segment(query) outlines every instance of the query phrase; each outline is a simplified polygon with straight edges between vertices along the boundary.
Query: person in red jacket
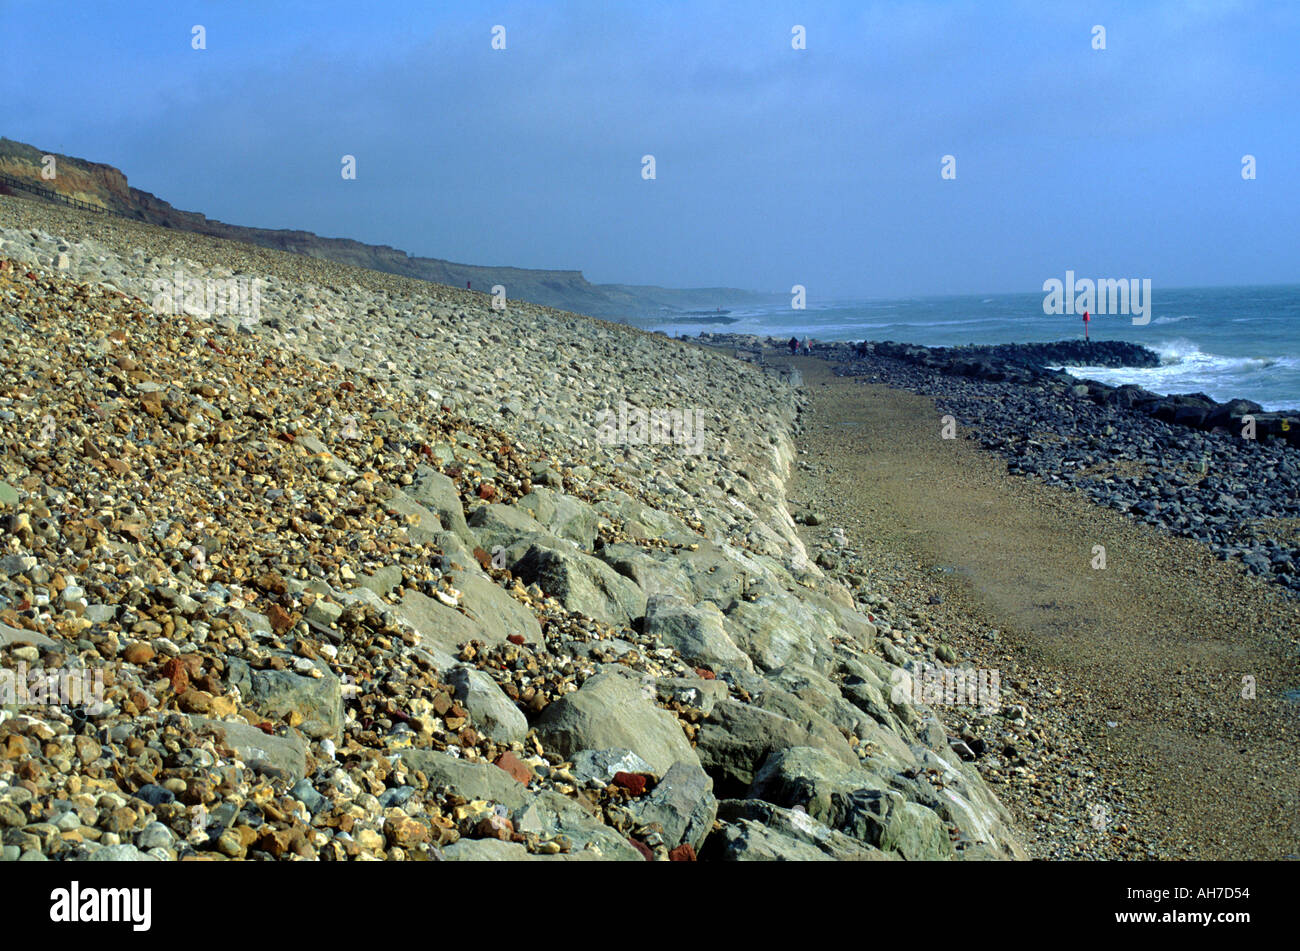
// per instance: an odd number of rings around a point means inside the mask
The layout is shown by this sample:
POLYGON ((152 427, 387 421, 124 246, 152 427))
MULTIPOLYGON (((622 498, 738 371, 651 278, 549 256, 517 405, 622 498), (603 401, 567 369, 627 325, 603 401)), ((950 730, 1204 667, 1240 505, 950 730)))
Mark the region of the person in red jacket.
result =
POLYGON ((1090 317, 1088 312, 1086 309, 1082 318, 1084 324, 1085 334, 1085 342, 1089 342, 1089 336, 1088 334, 1090 317))

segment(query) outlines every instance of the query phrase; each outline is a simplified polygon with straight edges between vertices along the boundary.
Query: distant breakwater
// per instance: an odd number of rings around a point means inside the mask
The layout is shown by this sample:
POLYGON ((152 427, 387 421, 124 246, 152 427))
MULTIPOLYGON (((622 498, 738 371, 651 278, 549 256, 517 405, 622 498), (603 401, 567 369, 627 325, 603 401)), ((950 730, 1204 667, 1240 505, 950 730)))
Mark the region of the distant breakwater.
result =
MULTIPOLYGON (((1037 365, 1033 360, 1046 356, 1056 363, 1063 347, 1084 349, 1083 343, 988 347, 931 348, 887 342, 813 344, 812 355, 836 364, 835 373, 908 389, 934 398, 938 410, 971 430, 982 447, 1004 457, 1009 473, 1083 491, 1097 504, 1118 510, 1139 521, 1206 544, 1221 558, 1238 560, 1247 570, 1300 594, 1300 547, 1292 527, 1300 518, 1300 455, 1295 450, 1300 413, 1260 413, 1258 405, 1242 399, 1219 404, 1199 393, 1160 397, 1135 386, 1110 386, 1037 365), (993 357, 995 349, 1013 357, 993 357)), ((702 341, 757 361, 782 363, 789 352, 780 340, 715 334, 702 341)), ((1090 345, 1086 358, 1091 366, 1105 359, 1144 359, 1141 347, 1111 342, 1090 345)))
MULTIPOLYGON (((1099 405, 1129 410, 1177 425, 1240 438, 1282 442, 1300 448, 1300 409, 1264 412, 1260 404, 1243 398, 1219 402, 1203 393, 1159 395, 1134 384, 1114 386, 1093 380, 1082 380, 1061 369, 1049 369, 1051 365, 1069 366, 1073 365, 1148 368, 1160 365, 1160 355, 1144 346, 1120 341, 1063 341, 1043 343, 932 347, 888 341, 859 343, 836 342, 812 344, 812 354, 825 359, 853 363, 868 355, 889 358, 951 376, 963 376, 985 381, 1068 386, 1099 405)), ((784 341, 750 335, 700 334, 701 342, 714 346, 724 346, 751 353, 786 352, 784 341)))

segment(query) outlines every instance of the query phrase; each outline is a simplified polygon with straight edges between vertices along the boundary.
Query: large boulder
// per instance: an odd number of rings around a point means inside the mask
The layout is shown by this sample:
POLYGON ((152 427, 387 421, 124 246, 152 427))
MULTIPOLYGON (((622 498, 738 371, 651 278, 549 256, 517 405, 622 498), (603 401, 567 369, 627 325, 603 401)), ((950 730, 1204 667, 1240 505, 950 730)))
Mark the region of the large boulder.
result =
POLYGON ((197 734, 211 733, 223 745, 232 751, 254 771, 273 778, 280 777, 292 784, 306 776, 307 745, 302 736, 295 731, 284 737, 269 735, 244 721, 223 721, 191 715, 190 721, 197 734))
POLYGON ((696 545, 695 549, 684 548, 679 550, 644 549, 624 543, 608 545, 598 555, 623 575, 631 579, 648 595, 660 593, 676 595, 694 604, 709 600, 724 610, 741 597, 745 587, 746 568, 718 546, 694 536, 691 544, 696 545))
POLYGON ((644 861, 642 854, 622 835, 593 816, 574 800, 552 790, 543 790, 524 804, 512 810, 510 816, 516 830, 525 834, 535 834, 547 840, 563 834, 571 841, 575 853, 589 852, 609 860, 644 861))
POLYGON ((712 601, 725 611, 740 598, 745 588, 747 575, 752 571, 721 547, 715 544, 700 540, 694 550, 685 550, 675 553, 692 587, 692 601, 712 601))
POLYGON ((16 644, 28 644, 41 649, 56 648, 57 642, 45 635, 40 633, 12 627, 6 624, 0 623, 0 647, 16 644))
POLYGON ((791 664, 769 674, 767 679, 820 713, 836 727, 861 739, 865 738, 872 718, 842 696, 838 685, 813 669, 801 664, 791 664))
POLYGON ((435 598, 413 590, 407 590, 397 605, 385 605, 385 610, 390 610, 411 626, 424 642, 448 653, 456 654, 461 644, 474 639, 485 640, 484 628, 465 614, 435 598))
POLYGON ((640 825, 658 825, 669 848, 688 842, 697 852, 712 828, 717 810, 717 801, 713 794, 713 780, 698 766, 680 762, 673 765, 649 794, 630 801, 626 807, 640 825))
POLYGON ((801 807, 813 818, 827 825, 835 825, 833 806, 835 794, 845 795, 860 789, 888 789, 888 783, 866 770, 849 764, 821 750, 807 747, 793 747, 772 753, 757 773, 750 789, 750 796, 787 808, 801 807))
POLYGON ((449 576, 452 584, 462 595, 460 606, 471 620, 479 626, 482 633, 477 639, 489 644, 503 643, 510 635, 521 635, 528 644, 540 644, 543 638, 540 625, 535 615, 474 564, 462 570, 450 571, 449 576))
POLYGON ((826 594, 814 591, 801 592, 800 597, 804 607, 825 614, 839 628, 840 636, 852 640, 860 649, 870 649, 878 633, 875 625, 855 607, 851 596, 841 584, 824 583, 826 594))
POLYGON ((572 755, 571 772, 578 781, 584 783, 594 780, 604 784, 610 783, 618 772, 639 773, 653 773, 652 767, 633 752, 623 749, 607 749, 605 750, 582 750, 572 755))
MULTIPOLYGON (((443 861, 472 862, 499 861, 517 862, 524 861, 561 862, 572 861, 598 861, 609 858, 597 850, 580 850, 550 855, 530 853, 524 844, 489 838, 479 839, 461 839, 440 849, 443 861)), ((643 860, 638 852, 635 860, 643 860)))
POLYGON ((617 572, 633 581, 648 597, 658 594, 667 594, 693 598, 694 587, 678 560, 656 550, 646 551, 634 545, 618 543, 604 546, 597 555, 617 572))
POLYGON ((476 669, 465 667, 456 667, 447 678, 449 684, 454 688, 456 697, 468 711, 476 728, 495 742, 505 745, 524 738, 528 730, 528 722, 523 714, 488 674, 476 669))
POLYGON ((890 786, 904 795, 910 801, 934 811, 947 825, 956 828, 958 854, 960 858, 1022 859, 1028 856, 1009 812, 984 783, 973 765, 963 762, 949 750, 941 754, 916 744, 911 750, 913 769, 888 772, 890 786))
POLYGON ((678 703, 698 710, 701 716, 707 717, 712 711, 717 702, 727 696, 729 691, 726 681, 717 679, 708 680, 698 677, 687 678, 661 678, 656 681, 656 689, 659 699, 666 703, 678 703))
POLYGON ((886 683, 883 692, 881 682, 873 677, 847 679, 841 687, 842 696, 864 714, 887 729, 897 732, 905 729, 896 712, 894 704, 890 702, 893 688, 886 683))
POLYGON ((450 568, 458 569, 478 565, 472 550, 478 545, 472 537, 468 540, 458 534, 448 531, 438 532, 434 539, 434 543, 443 553, 443 570, 450 568))
POLYGON ((569 610, 615 626, 626 626, 645 615, 646 596, 633 582, 618 574, 604 562, 576 551, 534 543, 513 567, 515 574, 526 583, 537 583, 544 593, 556 598, 569 610))
POLYGON ((242 660, 232 659, 228 666, 228 681, 238 688, 250 707, 272 720, 290 722, 312 739, 338 739, 341 735, 344 715, 341 681, 326 663, 317 661, 314 665, 321 675, 314 677, 289 670, 253 670, 242 660))
POLYGON ((621 748, 635 752, 661 776, 677 761, 699 766, 700 762, 674 715, 650 702, 639 686, 628 678, 611 673, 600 673, 589 678, 579 690, 551 704, 536 723, 536 731, 543 743, 568 756, 585 749, 621 748))
POLYGON ((507 548, 524 538, 555 539, 544 526, 525 511, 517 506, 501 503, 492 503, 475 508, 468 517, 468 525, 477 544, 490 554, 495 554, 497 548, 507 548))
POLYGON ((805 607, 785 592, 773 592, 749 601, 742 600, 733 604, 726 616, 726 630, 733 642, 752 659, 757 667, 766 670, 774 670, 793 662, 801 662, 819 671, 826 671, 833 665, 834 653, 831 638, 843 635, 831 617, 805 607))
POLYGON ((403 582, 404 576, 403 568, 399 565, 387 565, 359 578, 358 586, 372 592, 382 598, 390 594, 399 585, 403 582))
POLYGON ((839 756, 852 749, 847 743, 846 732, 836 725, 810 704, 805 702, 794 695, 769 683, 754 703, 758 707, 776 713, 793 721, 815 739, 815 746, 822 749, 836 750, 839 756))
POLYGON ((821 749, 847 764, 854 765, 859 761, 843 737, 817 736, 787 717, 752 704, 726 699, 717 702, 709 717, 700 727, 697 737, 697 751, 702 765, 714 779, 723 795, 738 797, 745 795, 761 766, 772 753, 792 747, 801 746, 821 749))
POLYGON ((832 793, 831 825, 852 837, 887 852, 893 851, 910 860, 936 860, 954 858, 954 850, 945 825, 935 812, 917 803, 908 801, 898 792, 865 788, 846 793, 832 793))
POLYGON ((466 799, 500 803, 510 809, 523 806, 530 798, 527 788, 504 769, 489 763, 467 761, 439 751, 418 749, 407 749, 398 753, 406 770, 423 772, 431 787, 445 786, 466 799))
POLYGON ((583 550, 590 550, 594 544, 600 520, 598 513, 588 504, 571 496, 541 487, 535 487, 531 492, 516 502, 517 507, 527 512, 555 536, 573 541, 583 550))
POLYGON ((1214 411, 1210 413, 1205 422, 1206 427, 1221 426, 1235 428, 1239 434, 1241 426, 1240 421, 1243 416, 1262 413, 1263 408, 1260 404, 1244 399, 1232 399, 1218 406, 1214 411))
POLYGON ((107 862, 162 861, 156 856, 143 852, 134 845, 122 843, 115 845, 105 846, 97 849, 87 857, 86 861, 107 862))
POLYGON ((477 640, 488 645, 504 643, 512 635, 522 636, 526 642, 536 644, 542 642, 542 632, 536 616, 475 566, 449 572, 449 579, 462 596, 456 608, 417 591, 406 590, 400 603, 394 606, 384 605, 410 624, 425 642, 454 654, 460 645, 470 640, 477 640))
POLYGON ((711 602, 703 602, 695 606, 674 595, 655 594, 648 598, 643 632, 659 639, 667 646, 677 649, 685 660, 694 665, 702 665, 714 670, 737 667, 750 672, 754 667, 748 656, 735 645, 725 631, 722 612, 711 602))
POLYGON ((506 862, 537 861, 556 857, 531 854, 524 845, 492 838, 482 839, 462 839, 441 848, 440 852, 444 861, 471 862, 488 862, 501 861, 506 862))
POLYGON ((387 508, 405 518, 408 536, 414 544, 435 543, 439 535, 443 533, 443 525, 437 513, 422 505, 401 490, 394 490, 385 503, 387 508))
POLYGON ((719 804, 718 819, 722 821, 722 829, 707 840, 702 858, 727 861, 863 861, 887 859, 895 857, 828 827, 800 810, 786 809, 757 800, 725 800, 719 804))
POLYGON ((598 512, 622 523, 624 532, 627 536, 636 539, 660 539, 679 544, 690 544, 699 540, 699 536, 693 532, 679 519, 666 511, 649 507, 644 503, 618 490, 613 490, 595 507, 598 512))
POLYGON ((420 505, 436 514, 442 525, 459 536, 472 542, 474 537, 469 531, 459 493, 454 482, 445 475, 426 465, 418 465, 413 476, 413 484, 405 488, 405 495, 420 505))

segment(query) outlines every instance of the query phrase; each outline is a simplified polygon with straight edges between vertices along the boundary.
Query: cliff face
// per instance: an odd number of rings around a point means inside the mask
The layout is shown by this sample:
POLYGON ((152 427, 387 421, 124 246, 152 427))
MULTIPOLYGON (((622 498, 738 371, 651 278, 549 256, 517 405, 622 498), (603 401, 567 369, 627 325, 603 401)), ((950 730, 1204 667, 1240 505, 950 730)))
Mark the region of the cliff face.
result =
POLYGON ((37 185, 118 213, 127 213, 132 207, 131 189, 124 174, 119 170, 106 164, 89 162, 55 154, 57 175, 52 181, 42 178, 43 160, 44 153, 29 145, 0 137, 0 173, 30 180, 37 185))
POLYGON ((211 219, 200 213, 180 210, 152 194, 129 186, 125 174, 112 166, 55 153, 58 173, 54 181, 41 178, 43 152, 32 146, 0 137, 0 173, 30 180, 37 185, 91 203, 119 215, 171 229, 217 237, 457 287, 472 284, 473 289, 488 292, 496 284, 504 285, 507 297, 576 312, 617 319, 654 315, 664 309, 708 308, 766 301, 766 295, 726 288, 680 290, 650 286, 593 285, 576 270, 548 270, 468 265, 435 258, 413 257, 391 246, 366 244, 349 239, 321 237, 309 231, 244 227, 211 219))

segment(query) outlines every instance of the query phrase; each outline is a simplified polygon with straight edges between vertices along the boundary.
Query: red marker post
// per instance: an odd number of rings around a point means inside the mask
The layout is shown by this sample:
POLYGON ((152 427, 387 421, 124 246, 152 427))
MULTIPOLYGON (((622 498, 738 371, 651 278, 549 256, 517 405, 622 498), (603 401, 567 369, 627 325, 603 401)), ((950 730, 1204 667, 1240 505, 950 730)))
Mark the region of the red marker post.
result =
POLYGON ((1090 317, 1088 311, 1085 310, 1082 319, 1084 324, 1085 334, 1085 342, 1089 342, 1089 338, 1088 334, 1090 317))

